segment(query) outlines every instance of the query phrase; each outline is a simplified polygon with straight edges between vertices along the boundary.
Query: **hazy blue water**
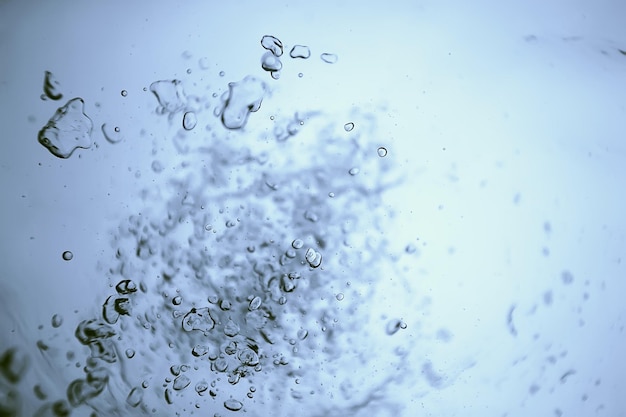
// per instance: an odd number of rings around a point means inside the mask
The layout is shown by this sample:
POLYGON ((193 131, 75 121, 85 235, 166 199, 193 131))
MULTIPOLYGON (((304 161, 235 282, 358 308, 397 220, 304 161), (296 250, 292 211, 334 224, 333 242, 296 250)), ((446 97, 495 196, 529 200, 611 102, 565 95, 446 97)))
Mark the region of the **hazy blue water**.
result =
POLYGON ((77 4, 4 2, 0 7, 0 88, 4 149, 0 161, 3 196, 0 367, 0 416, 176 415, 432 416, 626 416, 623 392, 624 307, 623 131, 626 64, 626 30, 619 20, 624 10, 611 2, 542 5, 394 3, 237 4, 199 3, 77 4))

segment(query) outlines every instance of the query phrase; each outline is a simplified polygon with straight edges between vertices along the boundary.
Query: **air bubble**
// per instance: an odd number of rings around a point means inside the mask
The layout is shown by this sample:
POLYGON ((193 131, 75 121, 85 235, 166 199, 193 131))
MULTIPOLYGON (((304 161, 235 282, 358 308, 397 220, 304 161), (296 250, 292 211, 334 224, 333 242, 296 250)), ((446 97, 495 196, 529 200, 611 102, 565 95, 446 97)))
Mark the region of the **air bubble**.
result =
POLYGON ((173 389, 177 391, 183 390, 184 389, 188 386, 189 386, 191 382, 189 378, 185 375, 178 375, 180 376, 176 377, 173 383, 173 389))
POLYGON ((175 113, 184 109, 187 101, 183 90, 181 81, 175 79, 173 80, 162 80, 153 82, 150 86, 150 90, 156 97, 164 112, 171 113, 175 113))
POLYGON ((348 132, 349 132, 353 130, 355 125, 351 122, 344 124, 344 130, 348 132))
POLYGON ((74 98, 58 109, 43 128, 39 131, 38 138, 39 143, 48 149, 55 156, 65 159, 70 157, 77 148, 87 149, 91 147, 91 136, 93 124, 90 118, 83 112, 84 102, 81 98, 74 98))
POLYGON ((358 174, 360 172, 359 168, 355 167, 352 168, 348 171, 350 175, 354 176, 358 174))
POLYGON ((209 352, 209 348, 206 346, 200 345, 196 345, 192 350, 192 355, 196 357, 200 357, 205 355, 209 352))
POLYGON ((188 332, 196 330, 206 332, 210 331, 215 326, 215 322, 211 316, 208 308, 199 308, 201 309, 192 308, 184 317, 182 323, 182 329, 188 332))
POLYGON ((396 333, 398 330, 402 329, 406 329, 407 325, 402 321, 398 319, 393 319, 388 322, 386 326, 386 332, 388 335, 392 335, 396 333))
POLYGON ((56 77, 49 71, 45 71, 44 84, 43 88, 45 96, 53 100, 58 100, 62 98, 62 94, 59 90, 60 84, 56 79, 56 77))
POLYGON ((110 143, 115 144, 120 142, 123 138, 123 137, 120 133, 120 128, 118 127, 111 128, 107 123, 103 123, 101 127, 101 130, 106 140, 110 143))
POLYGON ((227 323, 224 327, 224 334, 229 337, 233 337, 237 335, 239 333, 240 329, 239 325, 236 323, 231 319, 229 319, 227 323))
POLYGON ((322 53, 320 56, 320 57, 323 61, 327 63, 332 64, 336 63, 338 61, 338 57, 336 54, 328 53, 322 53))
POLYGON ((336 299, 339 301, 342 301, 344 299, 344 295, 343 293, 339 293, 336 295, 336 299))
POLYGON ((162 172, 164 168, 161 162, 157 160, 154 160, 151 165, 153 172, 158 173, 162 172))
POLYGON ((300 45, 296 45, 291 49, 290 53, 290 57, 292 58, 296 58, 307 59, 309 58, 311 54, 310 50, 308 46, 300 45))
POLYGON ((134 350, 129 348, 130 349, 126 349, 125 354, 127 358, 131 359, 135 356, 135 352, 134 350))
POLYGON ((294 239, 292 243, 292 247, 295 249, 299 249, 303 247, 304 243, 301 239, 294 239))
POLYGON ((377 149, 377 153, 379 157, 385 157, 387 154, 387 149, 384 147, 380 147, 377 149))
POLYGON ((229 88, 228 97, 225 101, 222 113, 222 122, 224 126, 229 129, 239 129, 245 126, 250 113, 258 111, 260 107, 266 91, 266 84, 251 76, 247 76, 242 81, 229 83, 229 88))
POLYGON ((311 268, 316 268, 320 266, 322 261, 322 254, 316 251, 312 248, 308 248, 305 255, 305 258, 311 268))
POLYGON ((121 95, 122 97, 126 97, 128 94, 127 90, 121 90, 121 95))
POLYGON ((262 56, 261 63, 262 68, 266 71, 271 72, 280 71, 282 68, 282 62, 275 56, 272 53, 268 52, 262 56))
POLYGON ((329 192, 328 195, 330 198, 334 198, 335 197, 335 193, 333 192, 329 192))
POLYGON ((261 40, 261 44, 263 48, 269 50, 274 56, 279 57, 283 54, 283 46, 281 41, 275 37, 268 35, 264 35, 261 40))
POLYGON ((227 409, 231 411, 238 411, 244 406, 241 402, 231 398, 231 399, 226 400, 224 403, 224 407, 227 409))
POLYGON ((62 259, 66 261, 69 261, 73 259, 73 253, 70 251, 64 251, 62 254, 62 259))
POLYGON ((182 302, 182 297, 180 296, 175 296, 172 300, 172 304, 175 305, 180 305, 182 302))
POLYGON ((298 329, 297 335, 298 339, 303 340, 308 336, 308 331, 304 329, 300 329, 299 331, 298 329))
POLYGON ((189 111, 184 114, 183 119, 183 128, 188 131, 192 130, 196 126, 197 122, 197 118, 195 112, 191 111, 189 111))
POLYGON ((51 324, 53 328, 57 328, 61 326, 63 323, 63 318, 62 316, 58 314, 54 314, 52 317, 51 322, 51 324))
POLYGON ((204 380, 202 380, 195 384, 195 390, 199 395, 203 395, 208 389, 209 388, 208 383, 204 380))
POLYGON ((261 298, 257 296, 250 301, 248 309, 251 311, 257 310, 260 306, 262 302, 261 298))
POLYGON ((135 283, 131 280, 121 280, 116 286, 116 290, 119 294, 124 295, 134 293, 137 291, 137 287, 135 283))

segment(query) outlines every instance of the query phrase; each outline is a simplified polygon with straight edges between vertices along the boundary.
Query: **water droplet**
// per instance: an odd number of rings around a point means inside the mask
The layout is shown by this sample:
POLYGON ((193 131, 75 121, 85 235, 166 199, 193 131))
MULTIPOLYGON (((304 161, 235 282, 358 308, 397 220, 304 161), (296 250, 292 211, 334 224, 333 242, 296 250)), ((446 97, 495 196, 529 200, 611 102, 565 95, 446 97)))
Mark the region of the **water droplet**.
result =
POLYGON ((191 111, 189 111, 184 114, 183 119, 183 128, 188 131, 191 130, 196 126, 197 122, 197 118, 195 112, 191 111))
POLYGON ((294 239, 292 243, 292 247, 295 249, 299 249, 303 247, 304 243, 301 239, 294 239))
POLYGON ((48 149, 55 156, 65 159, 70 157, 77 148, 87 149, 91 147, 91 135, 93 124, 90 118, 83 112, 84 102, 81 98, 74 98, 58 109, 43 128, 39 131, 38 138, 39 143, 48 149))
POLYGON ((268 35, 264 35, 261 40, 261 44, 263 48, 269 50, 274 56, 279 57, 283 54, 283 46, 281 41, 275 37, 268 35))
POLYGON ((377 153, 379 157, 385 157, 387 154, 387 149, 384 147, 380 147, 377 149, 377 153))
POLYGON ((338 57, 336 54, 328 53, 322 53, 320 57, 323 61, 327 63, 332 64, 336 63, 338 61, 338 57))
POLYGON ((250 301, 248 309, 251 311, 257 310, 260 306, 262 302, 261 298, 257 296, 250 301))
POLYGON ((231 411, 238 411, 244 406, 241 402, 231 398, 231 399, 226 400, 224 403, 224 407, 227 409, 231 411))
POLYGON ((336 298, 339 302, 340 301, 344 299, 344 294, 340 293, 339 292, 336 296, 336 298))
POLYGON ((224 107, 222 111, 222 122, 224 126, 229 129, 239 129, 245 126, 250 113, 258 111, 260 107, 266 91, 266 84, 251 76, 247 76, 242 81, 229 83, 229 89, 228 96, 224 103, 224 107))
POLYGON ((172 304, 175 305, 180 305, 182 302, 182 297, 180 296, 175 296, 172 300, 172 304))
POLYGON ((111 128, 107 123, 103 123, 101 127, 101 130, 106 140, 110 143, 115 144, 120 142, 123 138, 123 137, 120 133, 120 128, 118 127, 111 128))
POLYGON ((42 95, 42 98, 46 97, 55 100, 60 100, 63 96, 61 92, 59 91, 60 87, 60 83, 57 81, 55 76, 49 71, 45 71, 43 90, 44 90, 44 95, 42 95))
POLYGON ((73 253, 70 251, 64 251, 62 254, 62 259, 66 261, 69 261, 73 259, 73 253))
POLYGON ((164 112, 171 113, 175 113, 184 109, 186 105, 187 100, 180 80, 173 79, 175 80, 162 80, 153 82, 150 86, 150 90, 156 97, 164 112))
POLYGON ((126 97, 128 94, 127 90, 121 90, 121 96, 126 97))
POLYGON ((125 353, 127 357, 127 358, 131 359, 135 356, 135 352, 134 350, 129 348, 130 349, 126 349, 125 353))
POLYGON ((300 45, 294 45, 290 52, 290 56, 291 58, 295 58, 308 59, 309 58, 311 54, 310 50, 308 46, 300 45))
POLYGON ((353 130, 355 125, 351 122, 344 124, 344 130, 348 132, 349 132, 353 130))
POLYGON ((350 175, 354 176, 358 174, 360 172, 359 168, 355 167, 352 168, 348 171, 350 175))
POLYGON ((262 56, 261 61, 261 65, 264 70, 270 72, 280 71, 282 68, 282 63, 278 57, 274 56, 271 52, 267 52, 262 56))
POLYGON ((189 386, 191 382, 189 378, 186 375, 182 374, 175 378, 175 379, 173 383, 173 389, 177 391, 183 390, 184 389, 188 386, 189 386))
POLYGON ((63 318, 62 316, 58 314, 54 314, 52 317, 51 322, 51 324, 53 328, 57 328, 61 326, 63 323, 63 318))

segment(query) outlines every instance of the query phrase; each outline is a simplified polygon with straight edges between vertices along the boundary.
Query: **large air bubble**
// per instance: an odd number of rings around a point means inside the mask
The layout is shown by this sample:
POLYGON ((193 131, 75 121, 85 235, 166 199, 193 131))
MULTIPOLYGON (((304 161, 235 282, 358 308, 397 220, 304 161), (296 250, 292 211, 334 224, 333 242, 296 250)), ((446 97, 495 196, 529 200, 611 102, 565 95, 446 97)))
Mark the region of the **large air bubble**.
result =
POLYGON ((87 149, 91 147, 91 135, 93 127, 92 121, 84 112, 84 101, 80 98, 74 98, 58 109, 45 126, 40 131, 38 137, 39 142, 45 147, 54 155, 60 158, 69 158, 77 148, 87 149))

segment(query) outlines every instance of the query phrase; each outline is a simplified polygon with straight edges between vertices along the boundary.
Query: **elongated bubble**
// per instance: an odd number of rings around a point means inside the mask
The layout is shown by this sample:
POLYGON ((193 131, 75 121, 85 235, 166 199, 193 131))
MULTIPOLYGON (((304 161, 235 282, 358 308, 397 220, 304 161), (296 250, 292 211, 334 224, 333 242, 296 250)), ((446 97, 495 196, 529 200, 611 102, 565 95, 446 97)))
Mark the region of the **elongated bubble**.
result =
POLYGON ((310 50, 308 46, 300 45, 294 45, 290 52, 290 56, 291 58, 295 58, 308 59, 309 58, 311 54, 310 50))
POLYGON ((53 100, 60 100, 63 96, 60 90, 60 84, 57 80, 53 73, 49 71, 45 71, 44 83, 43 88, 45 96, 53 100))
POLYGON ((91 145, 91 136, 93 124, 90 118, 83 112, 84 108, 84 102, 82 98, 74 98, 58 109, 48 122, 39 132, 38 137, 38 141, 54 155, 60 158, 69 158, 77 148, 89 149, 91 145))
POLYGON ((322 53, 320 57, 322 60, 323 61, 327 63, 332 64, 336 63, 338 61, 338 57, 336 54, 328 53, 322 53))
POLYGON ((263 48, 269 50, 274 56, 279 57, 283 54, 283 46, 281 41, 277 38, 269 35, 264 35, 261 40, 261 44, 263 48))

